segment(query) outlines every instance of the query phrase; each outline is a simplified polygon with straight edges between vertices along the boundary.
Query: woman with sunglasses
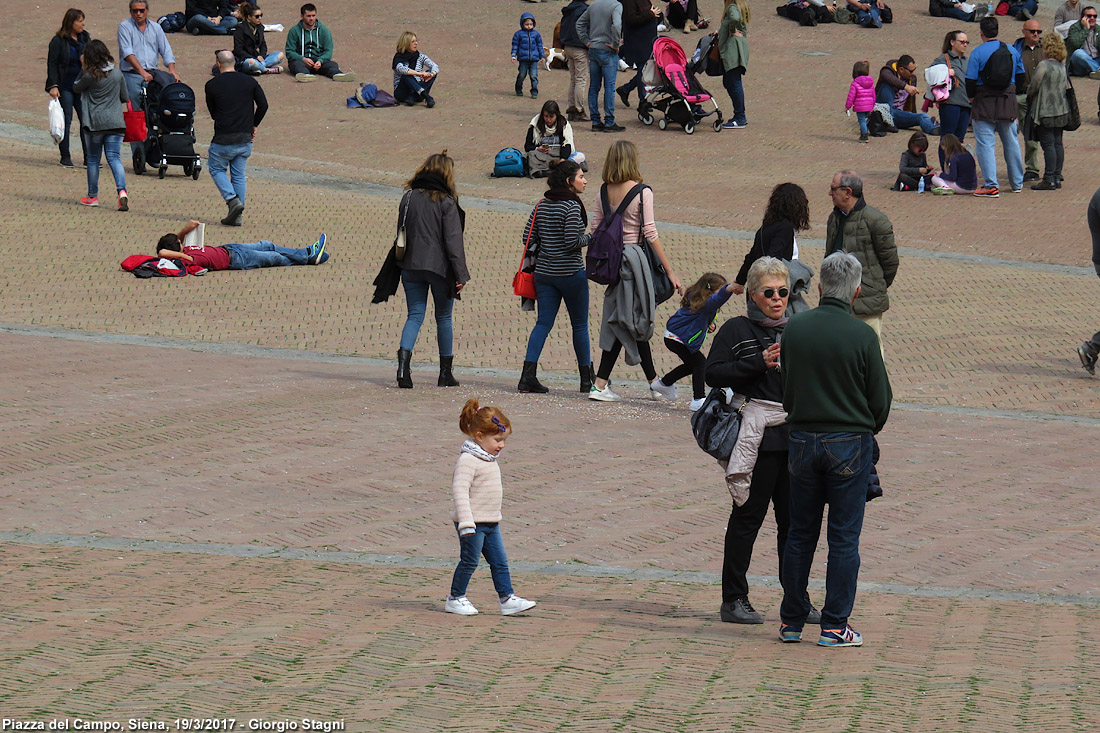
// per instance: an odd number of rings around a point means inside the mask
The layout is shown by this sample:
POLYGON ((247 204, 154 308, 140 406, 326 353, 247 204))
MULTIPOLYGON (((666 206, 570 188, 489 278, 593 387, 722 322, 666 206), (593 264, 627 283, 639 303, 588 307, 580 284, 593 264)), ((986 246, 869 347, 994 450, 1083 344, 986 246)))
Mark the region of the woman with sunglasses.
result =
MULTIPOLYGON (((961 30, 952 30, 945 35, 940 55, 931 62, 930 66, 947 65, 952 79, 951 89, 947 99, 939 103, 941 134, 953 134, 961 143, 965 138, 966 132, 969 127, 971 114, 971 106, 965 83, 968 62, 967 51, 970 43, 967 34, 961 30)), ((945 162, 940 151, 939 169, 943 170, 945 162)))
POLYGON ((263 10, 246 2, 240 4, 239 11, 244 21, 236 26, 234 33, 234 44, 233 53, 237 60, 237 69, 242 72, 254 75, 281 73, 281 64, 285 58, 284 52, 278 51, 269 54, 264 33, 263 10))
MULTIPOLYGON (((754 543, 771 503, 776 521, 778 562, 781 569, 789 523, 788 427, 782 405, 783 396, 779 354, 789 294, 789 274, 785 263, 773 257, 765 256, 754 261, 748 270, 746 287, 751 306, 747 315, 730 319, 718 331, 708 357, 705 371, 706 383, 712 387, 729 388, 735 392, 735 406, 745 402, 738 439, 728 465, 726 478, 733 502, 725 536, 720 617, 723 622, 760 625, 765 618, 751 605, 746 574, 750 564, 754 543)), ((810 624, 821 622, 818 611, 811 607, 810 624)))

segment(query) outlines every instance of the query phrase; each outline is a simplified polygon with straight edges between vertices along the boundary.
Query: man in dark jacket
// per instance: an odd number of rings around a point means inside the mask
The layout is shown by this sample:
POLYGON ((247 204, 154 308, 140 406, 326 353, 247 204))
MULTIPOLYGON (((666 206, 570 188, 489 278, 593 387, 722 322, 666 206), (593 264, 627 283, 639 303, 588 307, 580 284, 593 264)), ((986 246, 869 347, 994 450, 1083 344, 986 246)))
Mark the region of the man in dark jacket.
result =
POLYGON ((622 38, 622 21, 623 7, 619 0, 595 0, 578 18, 576 28, 579 38, 588 50, 590 84, 588 96, 588 106, 594 132, 622 132, 626 128, 616 124, 614 116, 615 101, 613 92, 618 73, 619 49, 622 38), (604 89, 604 114, 601 118, 599 104, 599 92, 604 89))
POLYGON ((231 33, 238 23, 238 18, 232 16, 228 4, 228 0, 186 0, 185 11, 187 18, 186 28, 193 35, 225 35, 231 33))
POLYGON ((1067 68, 1072 75, 1079 76, 1090 76, 1090 78, 1100 78, 1092 75, 1100 73, 1100 46, 1097 42, 1097 33, 1096 29, 1098 10, 1093 6, 1086 6, 1083 10, 1079 22, 1074 24, 1069 28, 1066 39, 1067 68))
POLYGON ((863 182, 855 171, 847 170, 835 174, 830 187, 830 194, 834 207, 827 222, 826 254, 842 251, 855 255, 861 264, 862 278, 860 291, 852 307, 855 316, 870 325, 881 340, 882 316, 889 307, 888 289, 896 277, 899 261, 891 222, 884 213, 867 205, 863 197, 863 182))
POLYGON ((938 135, 941 131, 928 114, 916 111, 916 101, 920 91, 914 84, 917 66, 911 55, 903 54, 896 60, 889 61, 880 70, 875 90, 877 103, 890 104, 894 125, 898 128, 906 129, 918 126, 926 134, 938 135))
POLYGON ((790 524, 781 575, 784 595, 781 607, 780 639, 784 642, 801 642, 802 629, 811 610, 806 593, 809 576, 826 503, 828 507, 828 557, 825 604, 821 611, 821 633, 817 645, 831 647, 862 646, 862 637, 848 623, 853 608, 860 562, 859 547, 873 454, 873 435, 880 431, 888 418, 893 393, 881 356, 878 340, 872 330, 849 315, 851 305, 860 295, 861 266, 854 255, 834 253, 826 257, 820 269, 820 302, 817 308, 789 318, 780 347, 784 407, 789 427, 790 524))
MULTIPOLYGON (((1020 56, 1025 70, 1023 85, 1015 89, 1018 109, 1017 118, 1021 130, 1028 110, 1027 96, 1026 92, 1036 68, 1043 57, 1041 42, 1042 29, 1039 21, 1029 18, 1023 24, 1023 35, 1012 45, 1020 56)), ((1039 160, 1040 146, 1037 140, 1026 140, 1024 159, 1025 167, 1024 182, 1040 180, 1039 169, 1039 160)))
MULTIPOLYGON (((1096 273, 1100 277, 1100 188, 1092 196, 1087 209, 1087 220, 1089 225, 1092 241, 1092 260, 1096 273)), ((1100 332, 1098 332, 1076 349, 1083 368, 1091 375, 1095 375, 1095 369, 1100 353, 1100 332)))
POLYGON ((587 8, 587 0, 572 0, 562 11, 559 38, 570 73, 569 89, 567 98, 569 103, 566 113, 568 121, 588 121, 585 109, 589 76, 588 68, 589 64, 587 49, 576 30, 577 20, 587 8))
POLYGON ((222 50, 215 54, 220 72, 205 84, 206 103, 214 125, 214 134, 209 146, 208 165, 211 176, 228 207, 228 214, 220 223, 229 226, 240 226, 245 204, 246 182, 245 167, 252 150, 252 143, 257 129, 268 109, 266 97, 259 83, 251 76, 234 70, 236 61, 232 51, 222 50))

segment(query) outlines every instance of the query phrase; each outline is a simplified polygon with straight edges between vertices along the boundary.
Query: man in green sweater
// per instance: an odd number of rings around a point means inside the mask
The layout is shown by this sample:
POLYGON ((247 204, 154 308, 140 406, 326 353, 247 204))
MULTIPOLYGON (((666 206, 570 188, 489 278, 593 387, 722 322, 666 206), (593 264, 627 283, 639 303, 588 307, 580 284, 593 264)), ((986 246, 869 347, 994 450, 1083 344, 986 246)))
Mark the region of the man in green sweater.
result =
POLYGON ((809 573, 818 541, 825 504, 829 504, 827 536, 829 549, 826 579, 826 600, 821 612, 821 633, 817 644, 831 647, 860 646, 863 638, 847 623, 854 604, 860 559, 858 551, 872 461, 873 435, 879 432, 888 418, 892 396, 877 337, 871 327, 852 316, 852 305, 859 295, 862 266, 853 254, 837 252, 826 257, 820 269, 820 302, 817 308, 791 317, 782 336, 780 358, 783 386, 783 403, 789 427, 790 523, 781 574, 784 596, 780 611, 782 622, 779 638, 784 642, 798 642, 810 607, 806 593, 809 573))
POLYGON ((334 44, 331 32, 319 21, 316 6, 310 2, 300 7, 301 20, 288 32, 285 50, 290 72, 294 74, 297 81, 302 82, 316 81, 319 75, 329 77, 335 81, 354 82, 356 78, 354 74, 341 72, 337 63, 332 60, 334 44))

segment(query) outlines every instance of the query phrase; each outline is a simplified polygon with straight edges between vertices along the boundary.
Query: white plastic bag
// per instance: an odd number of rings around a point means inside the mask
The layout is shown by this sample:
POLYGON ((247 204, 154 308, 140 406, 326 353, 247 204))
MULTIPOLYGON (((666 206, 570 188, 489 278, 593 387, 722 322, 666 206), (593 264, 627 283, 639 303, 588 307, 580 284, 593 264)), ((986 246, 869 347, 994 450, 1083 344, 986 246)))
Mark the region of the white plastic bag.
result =
POLYGON ((50 100, 48 107, 48 119, 50 133, 56 145, 60 143, 65 137, 64 115, 60 101, 56 98, 50 100))

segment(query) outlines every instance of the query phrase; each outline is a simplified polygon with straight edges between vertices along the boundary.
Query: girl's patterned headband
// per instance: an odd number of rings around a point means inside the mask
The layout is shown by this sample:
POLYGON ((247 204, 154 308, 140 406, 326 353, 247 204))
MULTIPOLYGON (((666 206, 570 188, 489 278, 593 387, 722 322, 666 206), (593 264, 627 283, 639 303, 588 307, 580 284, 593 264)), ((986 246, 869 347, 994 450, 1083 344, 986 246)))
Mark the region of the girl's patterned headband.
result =
POLYGON ((498 428, 501 433, 507 432, 507 429, 496 416, 492 416, 492 421, 498 428))

